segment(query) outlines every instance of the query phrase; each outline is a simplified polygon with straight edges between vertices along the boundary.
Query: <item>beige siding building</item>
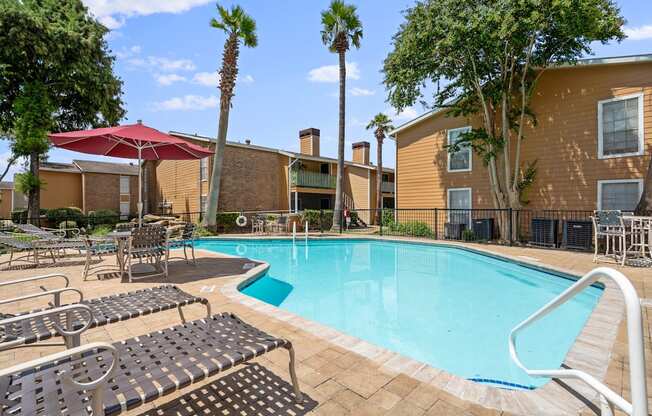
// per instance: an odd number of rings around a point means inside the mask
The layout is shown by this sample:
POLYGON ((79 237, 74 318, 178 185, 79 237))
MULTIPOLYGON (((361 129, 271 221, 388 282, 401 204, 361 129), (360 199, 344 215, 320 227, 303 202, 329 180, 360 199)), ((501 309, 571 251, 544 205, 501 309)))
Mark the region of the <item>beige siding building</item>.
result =
MULTIPOLYGON (((563 66, 546 70, 541 77, 532 101, 532 109, 537 116, 538 126, 527 126, 521 160, 525 163, 537 161, 537 178, 527 193, 528 208, 580 210, 609 209, 632 210, 638 201, 652 151, 652 55, 645 56, 586 60, 572 66, 563 66)), ((396 168, 397 186, 397 208, 493 208, 487 171, 479 157, 467 149, 451 156, 444 147, 466 129, 479 126, 478 120, 447 116, 446 111, 442 110, 425 114, 397 128, 391 133, 397 144, 396 168)))
MULTIPOLYGON (((228 142, 225 149, 224 164, 218 210, 223 211, 276 211, 299 211, 305 209, 333 209, 334 202, 337 161, 320 155, 320 133, 318 129, 303 129, 299 135, 301 153, 255 145, 248 141, 244 143, 228 142)), ((199 161, 168 161, 148 162, 145 169, 151 198, 149 205, 150 212, 167 211, 176 213, 204 211, 212 168, 212 158, 199 161)), ((362 210, 376 207, 375 190, 376 167, 369 162, 369 142, 354 143, 353 160, 345 162, 345 207, 362 210)), ((384 173, 383 194, 385 206, 393 206, 393 169, 385 168, 384 173)), ((214 139, 206 137, 176 132, 170 132, 175 136, 206 147, 214 147, 214 139)), ((368 214, 363 214, 363 220, 368 221, 368 214)))

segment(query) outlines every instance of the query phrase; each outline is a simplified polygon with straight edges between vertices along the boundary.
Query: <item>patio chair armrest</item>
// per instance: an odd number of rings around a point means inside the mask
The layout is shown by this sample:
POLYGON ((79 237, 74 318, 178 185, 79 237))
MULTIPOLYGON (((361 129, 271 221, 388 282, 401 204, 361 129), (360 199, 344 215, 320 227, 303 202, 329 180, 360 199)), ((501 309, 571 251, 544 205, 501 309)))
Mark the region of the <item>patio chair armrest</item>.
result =
MULTIPOLYGON (((42 280, 46 280, 58 278, 62 278, 65 282, 64 288, 69 287, 69 279, 67 275, 62 273, 53 273, 51 274, 34 276, 5 282, 0 282, 0 287, 10 286, 22 283, 42 280)), ((46 290, 42 285, 40 289, 46 290)))
POLYGON ((56 228, 40 227, 43 230, 51 233, 63 238, 67 235, 66 234, 67 229, 60 228, 56 228))
POLYGON ((58 333, 64 337, 70 337, 81 334, 91 326, 93 322, 93 314, 92 310, 89 306, 82 304, 71 304, 62 306, 25 314, 11 317, 0 320, 0 327, 17 323, 22 321, 64 313, 71 312, 75 310, 80 310, 88 314, 88 320, 81 328, 74 330, 63 328, 53 320, 52 324, 58 333))
MULTIPOLYGON (((118 350, 111 344, 104 342, 94 342, 42 357, 7 368, 0 370, 0 378, 2 378, 43 366, 52 363, 58 362, 70 358, 74 359, 80 357, 89 352, 105 350, 111 352, 113 359, 111 365, 105 373, 97 379, 84 383, 73 380, 72 377, 66 374, 62 374, 63 381, 67 383, 72 383, 72 386, 81 390, 86 390, 94 389, 112 377, 118 364, 119 356, 118 350)), ((85 374, 83 371, 79 374, 85 374)))
POLYGON ((55 302, 54 306, 60 306, 60 297, 62 293, 69 292, 73 292, 79 295, 79 302, 83 301, 83 293, 78 289, 70 287, 64 287, 66 288, 61 288, 49 290, 45 290, 41 292, 33 293, 12 298, 0 300, 0 305, 8 304, 39 297, 49 296, 51 295, 55 297, 55 302))

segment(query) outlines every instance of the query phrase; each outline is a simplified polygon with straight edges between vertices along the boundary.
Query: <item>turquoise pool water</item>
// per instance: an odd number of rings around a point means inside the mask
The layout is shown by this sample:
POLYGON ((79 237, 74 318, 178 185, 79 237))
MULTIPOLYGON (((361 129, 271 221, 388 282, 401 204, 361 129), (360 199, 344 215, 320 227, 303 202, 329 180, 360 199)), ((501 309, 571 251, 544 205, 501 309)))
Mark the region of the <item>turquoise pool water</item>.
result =
MULTIPOLYGON (((531 388, 541 385, 547 380, 529 377, 510 361, 507 342, 509 330, 572 284, 571 280, 509 262, 457 248, 373 240, 315 240, 293 243, 287 240, 203 240, 198 243, 199 248, 266 261, 271 265, 269 273, 240 291, 246 294, 299 315, 465 378, 483 382, 494 380, 531 388)), ((522 333, 519 339, 519 353, 529 368, 553 368, 559 366, 601 295, 602 289, 592 287, 522 333)))

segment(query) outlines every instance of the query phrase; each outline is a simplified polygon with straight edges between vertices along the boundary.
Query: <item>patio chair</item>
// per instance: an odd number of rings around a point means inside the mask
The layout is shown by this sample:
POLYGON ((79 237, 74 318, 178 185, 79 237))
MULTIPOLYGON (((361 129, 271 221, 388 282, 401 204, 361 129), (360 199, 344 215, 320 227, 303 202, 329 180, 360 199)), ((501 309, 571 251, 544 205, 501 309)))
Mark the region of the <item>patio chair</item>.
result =
POLYGON ((168 263, 167 232, 164 226, 158 225, 152 225, 144 227, 137 227, 133 229, 132 235, 127 244, 126 261, 126 266, 130 283, 133 281, 133 259, 138 259, 139 264, 143 264, 143 260, 155 267, 155 273, 148 273, 145 277, 163 276, 168 277, 168 263))
POLYGON ((196 225, 192 223, 186 223, 180 231, 180 234, 176 237, 168 239, 167 243, 168 255, 168 260, 173 259, 180 258, 184 258, 187 264, 188 262, 188 256, 187 249, 190 249, 192 257, 193 264, 196 264, 196 261, 194 249, 194 236, 196 225), (180 256, 172 257, 169 254, 169 250, 173 249, 183 249, 183 257, 180 256))
POLYGON ((600 237, 605 237, 605 252, 604 257, 612 257, 617 260, 624 266, 627 255, 627 237, 631 235, 631 231, 625 225, 621 211, 615 210, 607 210, 603 211, 594 211, 594 214, 591 218, 593 222, 594 230, 594 256, 593 261, 597 262, 599 258, 598 251, 600 237))
POLYGON ((70 234, 75 238, 79 237, 80 232, 80 228, 64 228, 58 229, 42 227, 38 227, 32 224, 14 224, 14 227, 18 229, 24 233, 36 236, 42 239, 57 240, 65 238, 70 234))
POLYGON ((52 274, 0 283, 0 288, 64 276, 65 286, 52 289, 47 289, 9 299, 0 300, 0 305, 7 305, 29 300, 52 297, 52 302, 49 307, 8 314, 0 314, 0 351, 47 340, 57 336, 63 336, 65 347, 72 348, 80 345, 80 336, 86 329, 103 326, 112 323, 167 310, 177 308, 181 321, 185 323, 182 307, 196 303, 202 303, 206 308, 208 318, 211 314, 210 305, 205 298, 193 296, 172 285, 166 285, 119 294, 85 300, 82 292, 78 289, 69 287, 67 276, 60 274, 52 274), (78 303, 61 304, 63 294, 73 294, 79 298, 78 303))
POLYGON ((41 265, 42 252, 49 252, 52 262, 56 264, 56 257, 55 253, 61 250, 71 249, 80 250, 80 243, 76 241, 58 240, 46 240, 30 237, 20 237, 14 234, 4 233, 0 233, 0 246, 4 247, 9 253, 9 258, 7 261, 0 263, 0 265, 7 264, 10 268, 13 262, 18 261, 22 261, 33 264, 37 266, 41 265), (14 253, 22 253, 22 255, 14 258, 14 253))
POLYGON ((109 237, 96 237, 90 236, 85 239, 86 249, 85 264, 83 274, 83 280, 86 281, 89 274, 97 274, 103 272, 122 272, 121 264, 117 256, 119 255, 117 246, 114 239, 109 237), (94 258, 102 262, 104 256, 112 256, 112 255, 116 256, 116 265, 114 266, 108 265, 103 263, 93 266, 94 258))
POLYGON ((283 232, 287 232, 288 228, 288 217, 284 215, 280 215, 275 222, 271 224, 271 228, 272 232, 276 232, 278 233, 283 232))
POLYGON ((252 219, 251 224, 252 222, 252 233, 257 233, 255 234, 261 233, 265 233, 266 222, 266 218, 264 216, 260 215, 255 215, 252 219))
POLYGON ((303 399, 295 372, 295 354, 290 341, 272 336, 228 313, 221 313, 213 316, 111 344, 105 343, 93 343, 17 365, 0 371, 0 402, 6 414, 33 414, 37 415, 72 414, 76 415, 87 414, 113 416, 135 408, 244 363, 281 347, 289 351, 289 370, 296 402, 302 403, 303 399))

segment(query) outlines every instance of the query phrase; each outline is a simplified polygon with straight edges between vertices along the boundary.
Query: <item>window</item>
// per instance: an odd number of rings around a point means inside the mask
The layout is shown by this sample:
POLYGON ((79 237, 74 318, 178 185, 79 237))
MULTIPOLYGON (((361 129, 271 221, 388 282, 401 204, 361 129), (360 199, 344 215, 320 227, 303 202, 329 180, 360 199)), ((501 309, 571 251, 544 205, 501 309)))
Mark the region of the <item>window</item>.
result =
POLYGON ((603 158, 638 155, 643 154, 643 93, 634 95, 624 96, 598 102, 598 158, 603 158))
POLYGON ((123 219, 128 217, 130 213, 130 203, 128 202, 120 202, 120 210, 121 218, 123 219))
POLYGON ((130 194, 130 177, 128 176, 120 176, 120 194, 130 194))
MULTIPOLYGON (((471 171, 472 167, 471 156, 472 158, 472 150, 469 146, 464 146, 458 152, 452 153, 448 152, 448 172, 458 172, 471 171)), ((447 135, 447 139, 448 145, 453 145, 459 140, 461 135, 471 130, 469 126, 460 128, 448 130, 447 135)))
POLYGON ((200 180, 203 181, 207 181, 208 179, 208 158, 203 158, 201 159, 200 160, 200 180))
POLYGON ((461 224, 466 224, 470 229, 471 221, 472 197, 471 188, 451 188, 447 190, 448 208, 450 210, 448 213, 448 220, 450 223, 461 224))
POLYGON ((207 212, 207 204, 208 200, 207 199, 207 194, 206 196, 205 194, 200 196, 200 211, 204 213, 207 212))
POLYGON ((610 210, 633 211, 639 201, 643 187, 643 179, 632 179, 630 180, 606 180, 598 181, 598 199, 597 204, 599 210, 610 210))
POLYGON ((382 176, 382 182, 389 182, 389 174, 385 173, 383 173, 382 176))
POLYGON ((322 163, 320 166, 320 172, 323 174, 330 174, 330 164, 328 163, 322 163))

